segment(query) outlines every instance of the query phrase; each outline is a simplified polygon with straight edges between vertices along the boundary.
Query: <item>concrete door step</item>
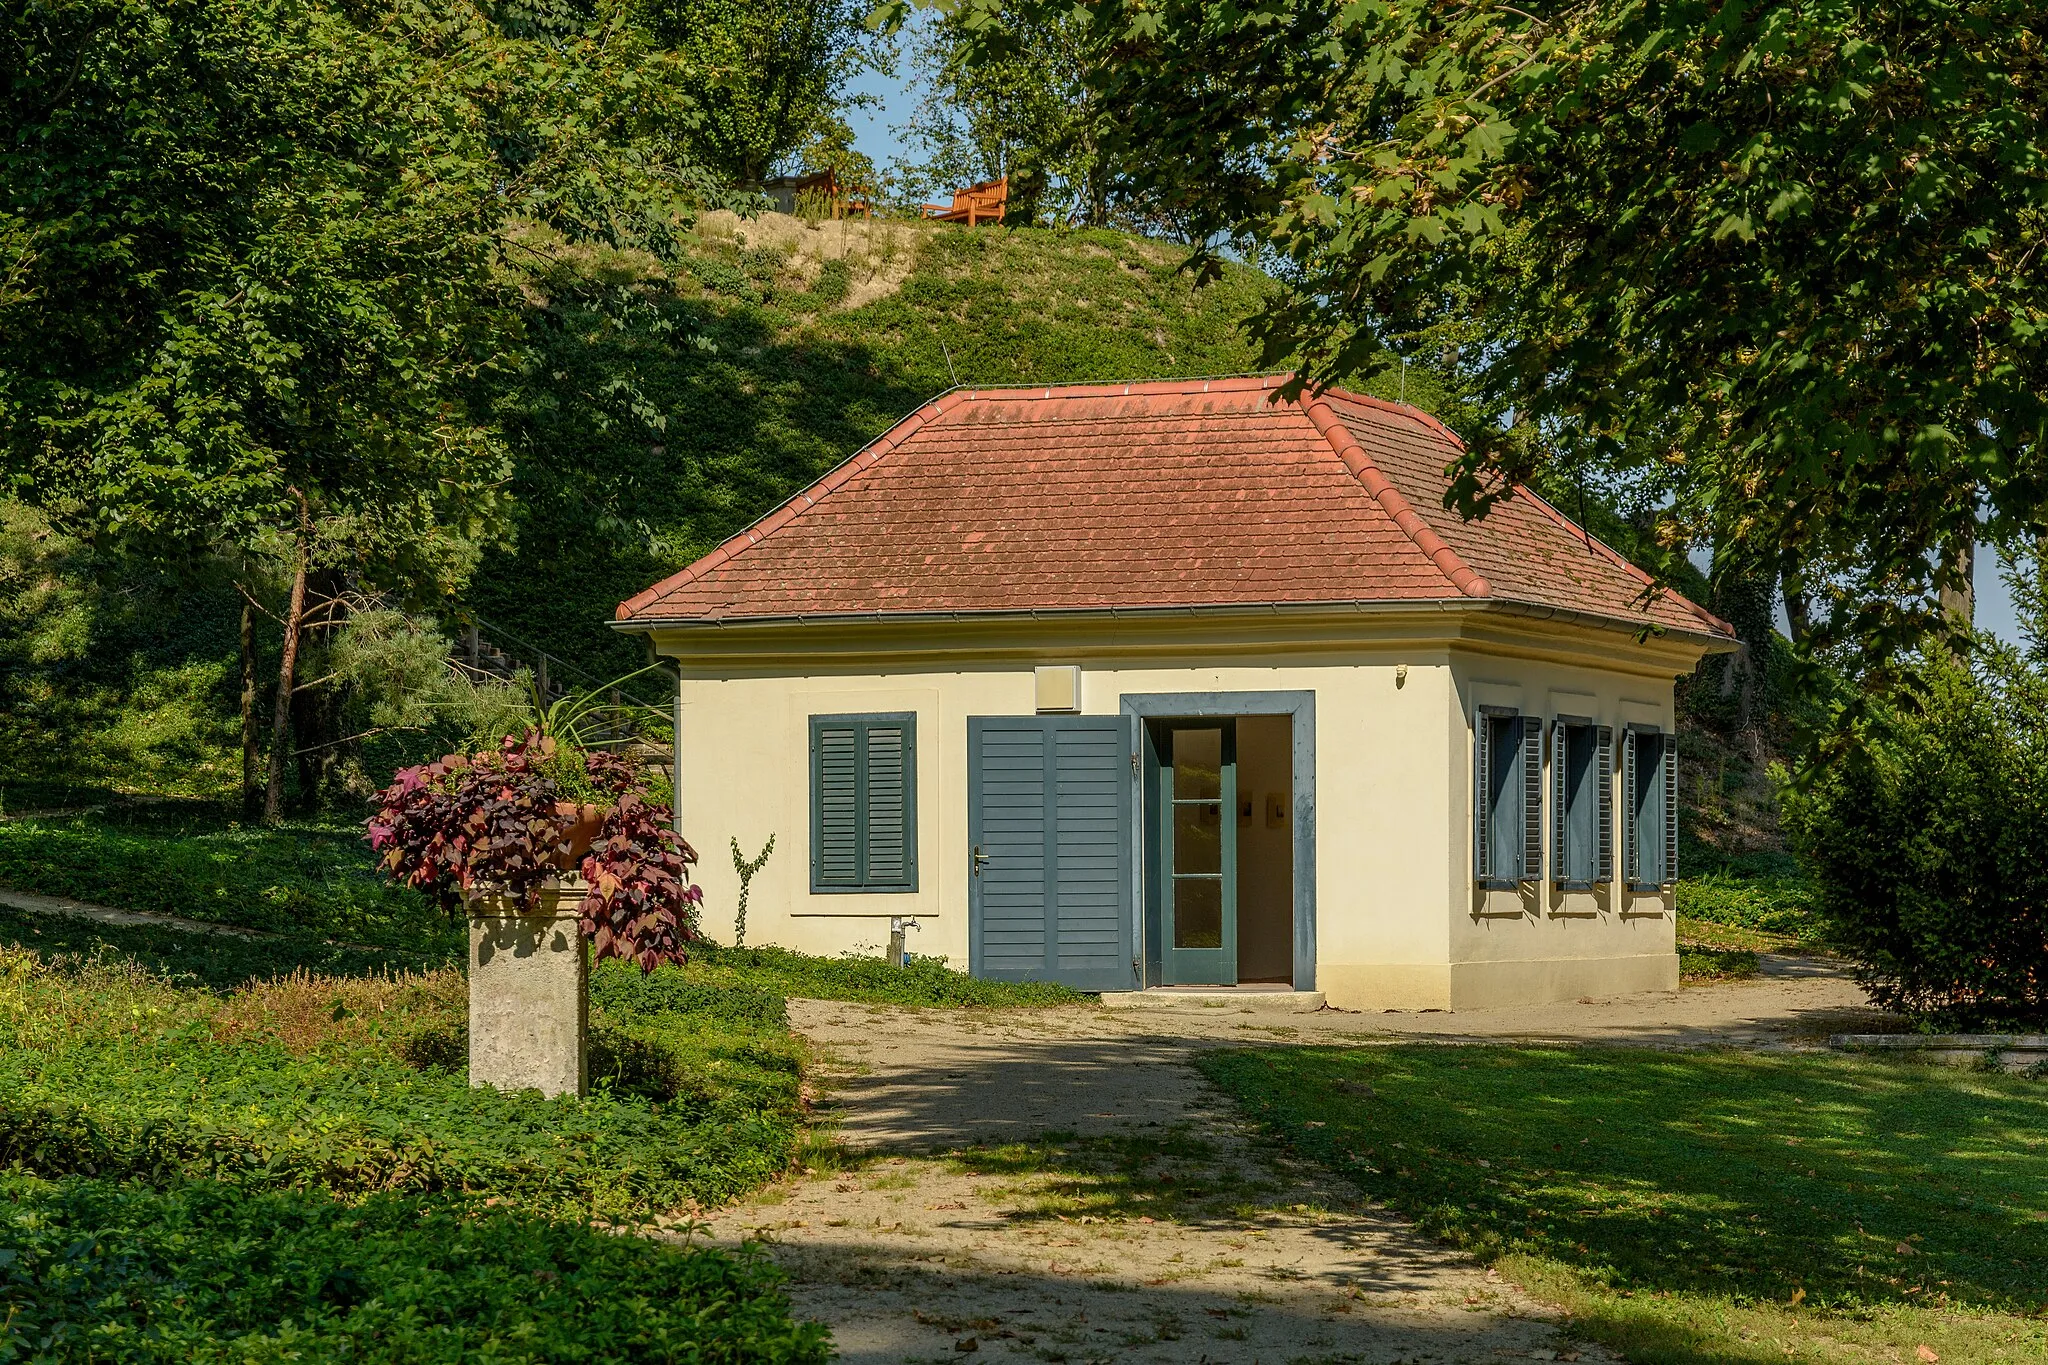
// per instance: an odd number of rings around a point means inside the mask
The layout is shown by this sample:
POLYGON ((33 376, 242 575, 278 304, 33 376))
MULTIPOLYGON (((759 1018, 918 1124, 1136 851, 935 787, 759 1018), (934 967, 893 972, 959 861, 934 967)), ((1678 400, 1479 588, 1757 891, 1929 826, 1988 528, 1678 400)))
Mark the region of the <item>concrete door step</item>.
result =
POLYGON ((1103 1006, 1116 1009, 1190 1009, 1284 1013, 1310 1013, 1325 1007, 1323 992, 1252 986, 1248 987, 1161 987, 1138 991, 1101 993, 1100 999, 1103 1006))

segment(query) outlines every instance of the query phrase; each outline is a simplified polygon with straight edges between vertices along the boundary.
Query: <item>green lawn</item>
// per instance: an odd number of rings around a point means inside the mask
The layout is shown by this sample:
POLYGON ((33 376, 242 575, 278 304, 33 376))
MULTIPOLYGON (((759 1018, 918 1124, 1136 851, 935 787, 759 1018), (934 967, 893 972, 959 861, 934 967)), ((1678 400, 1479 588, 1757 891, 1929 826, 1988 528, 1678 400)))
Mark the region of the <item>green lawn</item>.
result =
POLYGON ((394 886, 378 877, 360 826, 348 823, 294 823, 272 828, 244 827, 207 803, 168 803, 116 808, 98 815, 0 820, 0 887, 61 896, 118 908, 163 913, 264 932, 303 935, 418 953, 461 952, 462 928, 410 889, 394 886))
POLYGON ((592 1096, 583 1100, 470 1088, 465 1075, 466 986, 458 967, 396 972, 402 961, 349 962, 307 937, 257 940, 14 914, 0 918, 0 1361, 352 1361, 824 1361, 823 1334, 793 1325, 777 1272, 759 1263, 598 1232, 593 1224, 642 1224, 729 1199, 786 1171, 802 1142, 801 1050, 777 996, 604 962, 592 973, 592 1096))
POLYGON ((1197 1064, 1279 1140, 1347 1175, 1367 1194, 1415 1217, 1426 1230, 1497 1263, 1508 1277, 1569 1309, 1578 1333, 1620 1349, 1632 1362, 1917 1361, 1921 1345, 1948 1362, 2015 1362, 2048 1359, 2048 1086, 2034 1080, 1832 1056, 1402 1046, 1364 1049, 1291 1048, 1204 1053, 1197 1064))
POLYGON ((926 1007, 1048 1007, 1083 1003, 1087 996, 1057 983, 1019 983, 979 980, 949 967, 943 959, 913 957, 908 965, 896 968, 880 958, 857 957, 823 958, 771 947, 734 948, 702 943, 693 947, 685 978, 713 985, 751 987, 783 996, 926 1007))

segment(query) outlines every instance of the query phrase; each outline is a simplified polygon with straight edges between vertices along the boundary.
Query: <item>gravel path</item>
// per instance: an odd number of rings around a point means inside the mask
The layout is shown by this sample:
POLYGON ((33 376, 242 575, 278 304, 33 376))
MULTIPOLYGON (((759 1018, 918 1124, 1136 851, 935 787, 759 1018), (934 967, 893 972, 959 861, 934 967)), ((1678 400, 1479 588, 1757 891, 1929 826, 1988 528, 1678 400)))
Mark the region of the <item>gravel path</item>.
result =
POLYGON ((821 1054, 822 1117, 835 1125, 840 1152, 750 1201, 708 1215, 709 1238, 725 1245, 759 1239, 792 1273, 799 1312, 831 1325, 844 1359, 857 1365, 964 1358, 1169 1362, 1481 1362, 1612 1357, 1561 1336, 1555 1313, 1319 1172, 1260 1145, 1187 1062, 1196 1048, 1264 1042, 1538 1039, 1671 1046, 1799 1047, 1868 1016, 1860 993, 1834 964, 1771 957, 1760 980, 1653 995, 1495 1012, 1278 1015, 1224 1008, 946 1012, 792 1000, 792 1021, 821 1054))

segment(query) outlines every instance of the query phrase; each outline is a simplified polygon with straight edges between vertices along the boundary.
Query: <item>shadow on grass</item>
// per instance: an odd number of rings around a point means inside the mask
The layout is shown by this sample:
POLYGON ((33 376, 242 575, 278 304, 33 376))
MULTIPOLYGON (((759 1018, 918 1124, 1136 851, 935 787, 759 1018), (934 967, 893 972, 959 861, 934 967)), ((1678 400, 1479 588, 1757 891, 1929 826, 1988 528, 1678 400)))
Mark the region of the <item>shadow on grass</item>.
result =
POLYGON ((1482 1254, 1527 1253, 1559 1262, 1622 1294, 1672 1291, 1853 1310, 1874 1305, 1969 1305, 2023 1315, 2048 1307, 2048 1141, 2048 1089, 2028 1081, 1827 1056, 1489 1048, 1283 1049, 1207 1053, 1196 1063, 1275 1135, 1416 1218, 1424 1230, 1482 1254))

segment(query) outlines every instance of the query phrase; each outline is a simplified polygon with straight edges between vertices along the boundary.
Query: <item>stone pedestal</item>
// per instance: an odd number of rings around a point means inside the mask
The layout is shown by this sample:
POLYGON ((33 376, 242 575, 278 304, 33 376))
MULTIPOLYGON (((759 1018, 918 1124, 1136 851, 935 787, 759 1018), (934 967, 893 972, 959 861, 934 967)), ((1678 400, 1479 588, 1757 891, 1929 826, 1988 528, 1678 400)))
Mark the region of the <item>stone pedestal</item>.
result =
POLYGON ((469 1070, 471 1085, 488 1085, 504 1090, 537 1089, 547 1096, 585 1094, 588 1015, 588 955, 577 921, 576 907, 586 890, 578 878, 540 892, 535 908, 527 912, 507 898, 476 896, 469 903, 469 1070))

